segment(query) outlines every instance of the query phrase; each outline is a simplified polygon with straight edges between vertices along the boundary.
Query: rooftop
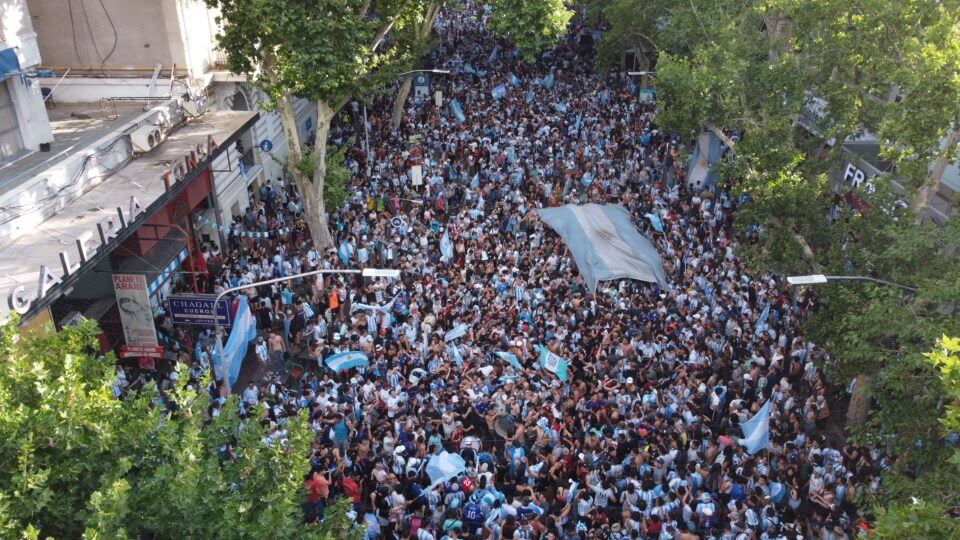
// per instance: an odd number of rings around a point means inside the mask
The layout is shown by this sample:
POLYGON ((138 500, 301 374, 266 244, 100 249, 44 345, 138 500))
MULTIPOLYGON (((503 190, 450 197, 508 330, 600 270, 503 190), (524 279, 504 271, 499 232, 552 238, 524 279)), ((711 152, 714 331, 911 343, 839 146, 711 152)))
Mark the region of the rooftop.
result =
POLYGON ((99 103, 58 103, 48 106, 47 111, 54 137, 50 151, 46 152, 36 151, 8 163, 0 164, 0 190, 10 190, 63 160, 69 159, 80 149, 89 146, 118 128, 125 125, 155 106, 158 102, 126 101, 112 100, 103 106, 99 103))

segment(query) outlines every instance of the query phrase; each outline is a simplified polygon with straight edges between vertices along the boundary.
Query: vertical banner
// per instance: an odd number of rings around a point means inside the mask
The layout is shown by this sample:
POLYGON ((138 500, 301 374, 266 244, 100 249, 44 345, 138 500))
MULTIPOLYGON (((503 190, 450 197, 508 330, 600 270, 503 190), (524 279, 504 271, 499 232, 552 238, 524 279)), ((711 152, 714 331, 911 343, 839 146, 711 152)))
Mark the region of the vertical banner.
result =
POLYGON ((415 165, 410 168, 411 184, 414 186, 419 186, 423 184, 422 165, 415 165))
POLYGON ((464 123, 466 118, 461 106, 458 100, 455 98, 450 101, 450 108, 458 124, 464 123))
POLYGON ((113 281, 126 345, 145 347, 159 347, 145 276, 138 274, 113 274, 113 281))
POLYGON ((439 110, 442 106, 443 98, 443 94, 441 90, 436 90, 434 93, 434 99, 435 107, 439 110))

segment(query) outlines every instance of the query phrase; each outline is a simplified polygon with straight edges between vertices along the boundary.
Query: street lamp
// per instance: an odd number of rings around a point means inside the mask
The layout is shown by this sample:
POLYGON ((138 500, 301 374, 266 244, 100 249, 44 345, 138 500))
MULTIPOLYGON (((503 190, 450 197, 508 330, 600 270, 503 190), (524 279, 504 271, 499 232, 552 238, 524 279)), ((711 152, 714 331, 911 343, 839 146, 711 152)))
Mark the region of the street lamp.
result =
POLYGON ((417 69, 409 71, 398 74, 398 77, 407 75, 412 73, 423 72, 438 74, 450 74, 450 70, 430 69, 417 69))
POLYGON ((829 281, 864 281, 902 289, 911 292, 918 292, 917 288, 867 276, 831 276, 820 274, 809 275, 791 276, 787 277, 787 282, 792 286, 813 285, 826 283, 829 281))
MULTIPOLYGON (((360 274, 365 277, 380 278, 398 278, 401 271, 394 269, 362 268, 364 269, 324 269, 311 271, 228 288, 217 295, 213 303, 214 309, 225 295, 245 289, 316 275, 327 274, 360 274)), ((230 389, 229 373, 224 373, 224 355, 222 335, 222 330, 219 323, 219 317, 213 316, 217 349, 224 387, 229 395, 230 389)))

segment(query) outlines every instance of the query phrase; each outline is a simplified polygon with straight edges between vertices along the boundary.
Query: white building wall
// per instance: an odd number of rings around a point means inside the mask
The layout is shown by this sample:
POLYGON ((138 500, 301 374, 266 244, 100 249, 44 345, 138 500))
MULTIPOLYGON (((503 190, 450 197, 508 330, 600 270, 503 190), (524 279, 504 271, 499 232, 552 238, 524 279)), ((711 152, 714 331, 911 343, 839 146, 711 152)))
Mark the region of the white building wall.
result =
POLYGON ((33 78, 23 78, 14 76, 7 79, 6 83, 16 110, 21 136, 24 148, 31 150, 37 150, 42 143, 48 143, 54 140, 46 108, 41 92, 40 80, 33 78))
MULTIPOLYGON (((238 168, 239 157, 235 148, 231 148, 221 156, 213 166, 214 172, 214 188, 221 211, 221 221, 226 227, 230 223, 234 214, 240 215, 249 207, 248 186, 283 177, 283 167, 288 157, 288 144, 282 128, 280 116, 276 111, 259 110, 261 116, 251 129, 256 165, 244 178, 238 168), (268 153, 261 150, 259 146, 265 140, 269 140, 274 148, 268 153)), ((295 113, 302 138, 306 138, 306 126, 310 123, 315 123, 316 104, 305 100, 297 100, 295 113)))
MULTIPOLYGON (((17 114, 17 119, 24 148, 31 150, 38 150, 40 144, 54 141, 48 117, 40 90, 40 84, 38 79, 14 76, 5 80, 17 114)), ((0 3, 0 40, 15 49, 21 70, 28 70, 40 64, 41 60, 37 39, 25 0, 5 0, 0 3)))

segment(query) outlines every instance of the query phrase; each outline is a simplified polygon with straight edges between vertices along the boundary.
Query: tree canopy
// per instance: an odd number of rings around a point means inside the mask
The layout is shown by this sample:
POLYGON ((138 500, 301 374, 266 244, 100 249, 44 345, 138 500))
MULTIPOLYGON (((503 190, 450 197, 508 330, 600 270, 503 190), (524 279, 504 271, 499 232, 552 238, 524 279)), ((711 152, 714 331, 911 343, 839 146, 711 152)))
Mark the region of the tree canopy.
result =
POLYGON ((555 46, 566 31, 573 13, 564 0, 493 0, 490 26, 495 33, 508 37, 517 48, 523 58, 528 62, 534 61, 540 53, 555 46))
POLYGON ((122 400, 114 396, 115 358, 95 355, 99 330, 92 320, 47 336, 21 336, 11 322, 0 329, 0 537, 119 538, 150 534, 162 537, 209 538, 345 538, 358 535, 342 512, 320 527, 304 525, 300 503, 302 481, 310 466, 306 458, 312 434, 302 418, 287 423, 287 441, 265 444, 266 427, 257 415, 241 422, 235 395, 219 407, 204 388, 188 388, 185 373, 177 386, 162 391, 151 381, 122 400), (207 411, 214 405, 220 415, 212 419, 207 411))
MULTIPOLYGON (((847 282, 818 286, 804 332, 830 355, 825 369, 840 388, 855 380, 847 421, 855 441, 884 447, 902 458, 884 481, 884 503, 904 500, 918 474, 942 493, 956 494, 956 471, 943 469, 944 452, 938 423, 949 391, 925 355, 942 335, 960 334, 957 242, 960 232, 956 217, 940 228, 924 220, 945 168, 960 157, 960 1, 928 0, 849 2, 838 0, 778 0, 774 2, 595 0, 589 4, 604 32, 599 49, 600 69, 617 68, 628 48, 654 63, 659 125, 688 141, 706 129, 718 135, 730 150, 719 167, 721 182, 740 201, 735 218, 744 243, 740 254, 757 274, 772 270, 782 275, 814 273, 869 276, 911 286, 916 293, 870 284, 847 282), (843 150, 843 142, 868 137, 874 140, 880 156, 891 164, 887 173, 856 188, 831 182, 830 173, 851 159, 843 150)), ((905 511, 923 514, 933 507, 920 505, 905 511)))

